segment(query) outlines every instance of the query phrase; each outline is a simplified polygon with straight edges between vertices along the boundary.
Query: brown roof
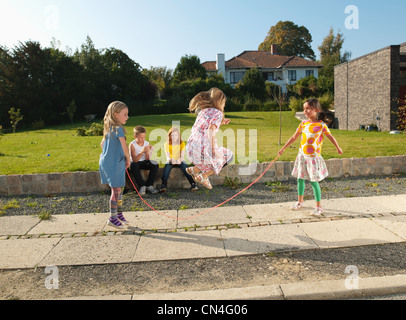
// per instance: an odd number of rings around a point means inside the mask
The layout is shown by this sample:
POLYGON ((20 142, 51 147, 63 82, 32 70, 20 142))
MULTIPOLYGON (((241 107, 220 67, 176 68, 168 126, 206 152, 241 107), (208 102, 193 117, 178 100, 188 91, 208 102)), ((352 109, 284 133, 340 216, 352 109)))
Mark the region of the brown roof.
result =
MULTIPOLYGON (((240 68, 252 68, 256 67, 261 68, 270 68, 293 67, 322 67, 322 65, 313 61, 305 59, 300 57, 292 56, 274 55, 267 51, 245 51, 238 56, 226 61, 226 68, 231 68, 235 69, 240 68)), ((210 61, 202 64, 206 69, 208 71, 216 71, 216 61, 210 61)))
POLYGON ((227 61, 226 62, 226 67, 231 68, 251 68, 258 67, 257 61, 253 60, 252 61, 245 59, 243 59, 237 56, 227 61))
POLYGON ((207 70, 205 71, 217 71, 216 65, 216 61, 207 61, 203 63, 202 62, 202 66, 207 70))

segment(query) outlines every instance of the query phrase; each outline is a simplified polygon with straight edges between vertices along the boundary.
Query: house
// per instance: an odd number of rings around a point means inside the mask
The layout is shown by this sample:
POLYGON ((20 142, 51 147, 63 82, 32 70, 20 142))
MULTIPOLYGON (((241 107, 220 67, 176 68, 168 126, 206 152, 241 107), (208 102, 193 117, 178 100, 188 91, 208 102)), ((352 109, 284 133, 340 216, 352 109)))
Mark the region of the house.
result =
POLYGON ((299 80, 305 77, 312 75, 317 78, 319 70, 323 66, 313 61, 299 57, 278 55, 276 51, 276 46, 272 46, 271 51, 245 51, 239 55, 227 61, 224 54, 217 54, 217 61, 207 61, 201 64, 210 73, 215 73, 222 74, 226 82, 233 86, 243 79, 245 72, 252 68, 258 68, 265 80, 282 87, 283 92, 287 92, 287 85, 294 84, 299 80))
POLYGON ((339 129, 346 130, 358 130, 361 126, 376 125, 380 131, 397 130, 397 112, 399 107, 400 99, 404 101, 406 94, 406 42, 399 45, 392 45, 360 57, 356 59, 335 66, 335 115, 338 121, 339 129))

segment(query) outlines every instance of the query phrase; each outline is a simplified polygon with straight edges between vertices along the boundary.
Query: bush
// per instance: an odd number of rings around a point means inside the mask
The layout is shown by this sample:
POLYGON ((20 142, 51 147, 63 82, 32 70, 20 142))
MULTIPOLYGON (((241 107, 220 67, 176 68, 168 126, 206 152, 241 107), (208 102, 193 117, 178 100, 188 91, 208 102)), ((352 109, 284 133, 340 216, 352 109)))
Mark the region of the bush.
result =
POLYGON ((230 99, 227 99, 225 110, 227 112, 234 112, 243 111, 244 107, 244 104, 240 102, 240 101, 238 98, 234 97, 230 99))
POLYGON ((261 110, 263 103, 258 99, 253 98, 249 96, 247 97, 246 97, 244 106, 243 111, 256 111, 261 110))
POLYGON ((239 86, 239 88, 244 94, 246 98, 248 96, 254 99, 264 100, 266 95, 265 82, 261 72, 257 68, 253 68, 244 73, 243 83, 239 86))
POLYGON ((303 111, 303 105, 305 100, 299 99, 301 98, 291 97, 289 103, 289 107, 293 112, 294 113, 303 111))
POLYGON ((266 97, 269 99, 274 99, 279 96, 279 92, 283 89, 281 87, 271 82, 267 82, 265 83, 265 87, 266 97))
POLYGON ((87 131, 86 127, 82 127, 80 128, 76 128, 76 135, 79 136, 87 136, 86 131, 87 131))
POLYGON ((90 127, 87 131, 86 134, 89 136, 103 136, 104 128, 104 124, 102 123, 92 123, 90 127))
MULTIPOLYGON (((267 100, 263 105, 262 109, 258 111, 279 111, 279 105, 277 101, 275 100, 267 100)), ((290 110, 289 105, 287 102, 282 105, 282 111, 288 111, 290 110)))
POLYGON ((176 95, 175 95, 166 100, 165 111, 164 113, 170 114, 171 113, 187 113, 188 111, 189 106, 189 102, 186 98, 176 95))
POLYGON ((92 123, 90 127, 88 129, 85 127, 76 128, 76 132, 77 136, 103 136, 104 128, 104 124, 102 123, 92 123))
POLYGON ((334 107, 334 98, 333 94, 329 93, 325 93, 320 97, 318 98, 322 107, 322 110, 332 110, 334 107))
POLYGON ((313 76, 309 76, 304 78, 297 81, 294 85, 290 85, 289 88, 292 91, 302 98, 310 96, 317 96, 319 91, 318 84, 318 79, 313 76))
POLYGON ((31 129, 38 130, 43 129, 45 126, 45 122, 42 120, 38 120, 33 121, 31 127, 33 128, 31 129))
POLYGON ((406 131, 406 95, 403 100, 401 99, 399 108, 397 114, 398 119, 397 122, 397 126, 398 130, 402 131, 406 131))

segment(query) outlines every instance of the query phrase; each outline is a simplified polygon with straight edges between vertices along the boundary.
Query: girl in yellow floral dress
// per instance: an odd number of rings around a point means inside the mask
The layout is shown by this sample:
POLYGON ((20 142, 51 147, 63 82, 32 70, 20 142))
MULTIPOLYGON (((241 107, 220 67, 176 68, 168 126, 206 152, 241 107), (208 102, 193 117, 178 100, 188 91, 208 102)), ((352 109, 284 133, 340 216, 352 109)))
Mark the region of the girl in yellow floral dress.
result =
POLYGON ((277 154, 282 155, 286 148, 293 144, 300 135, 302 137, 299 152, 296 159, 292 175, 298 179, 298 201, 292 209, 297 210, 303 206, 305 185, 305 180, 309 180, 312 186, 314 192, 316 203, 316 208, 310 213, 314 215, 320 215, 324 212, 321 206, 321 191, 319 182, 325 179, 328 175, 327 167, 321 153, 324 138, 327 137, 333 144, 336 148, 339 155, 343 154, 343 150, 339 146, 336 140, 332 135, 327 125, 322 121, 318 117, 321 110, 320 102, 316 99, 309 99, 304 104, 304 114, 308 120, 301 123, 295 133, 287 142, 283 148, 277 154))

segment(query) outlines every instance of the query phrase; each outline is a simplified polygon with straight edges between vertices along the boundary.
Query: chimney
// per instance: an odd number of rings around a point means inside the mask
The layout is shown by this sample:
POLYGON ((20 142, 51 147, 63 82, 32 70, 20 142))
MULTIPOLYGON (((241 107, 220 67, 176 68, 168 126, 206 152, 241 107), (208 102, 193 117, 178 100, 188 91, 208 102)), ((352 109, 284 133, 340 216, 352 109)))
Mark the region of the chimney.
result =
POLYGON ((222 74, 225 79, 226 74, 225 71, 225 54, 223 54, 219 53, 218 55, 217 53, 216 67, 218 74, 222 74))
POLYGON ((270 51, 272 55, 276 55, 278 54, 277 51, 277 46, 276 44, 272 44, 270 48, 270 51))

